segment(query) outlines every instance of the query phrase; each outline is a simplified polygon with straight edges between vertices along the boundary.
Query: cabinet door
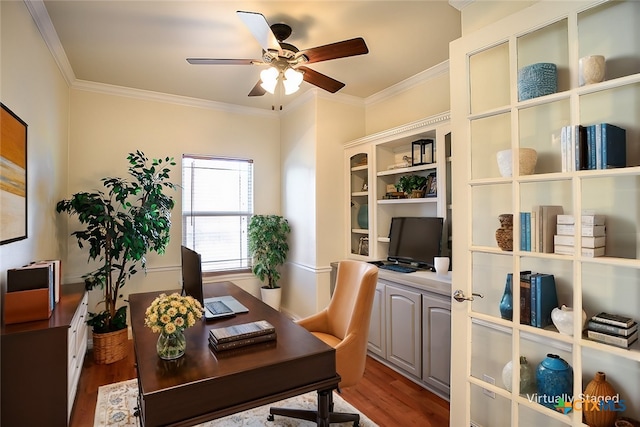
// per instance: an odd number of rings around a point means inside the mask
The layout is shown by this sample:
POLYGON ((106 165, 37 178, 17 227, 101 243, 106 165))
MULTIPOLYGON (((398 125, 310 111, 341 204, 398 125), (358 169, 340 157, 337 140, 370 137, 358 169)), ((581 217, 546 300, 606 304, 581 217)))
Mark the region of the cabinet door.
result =
POLYGON ((385 291, 387 316, 386 320, 387 360, 409 373, 417 377, 421 377, 421 294, 388 285, 386 285, 385 291))
MULTIPOLYGON (((623 350, 588 339, 580 316, 574 316, 571 335, 558 332, 552 323, 541 329, 519 315, 529 306, 529 314, 539 312, 530 301, 534 291, 516 279, 523 270, 550 274, 554 279, 558 306, 564 304, 590 315, 603 311, 637 318, 640 234, 638 209, 640 152, 638 148, 640 78, 639 67, 629 67, 626 59, 637 64, 640 57, 640 44, 634 33, 640 24, 640 3, 636 1, 603 2, 540 2, 451 43, 451 99, 453 132, 460 155, 453 158, 453 213, 457 237, 452 248, 457 263, 453 272, 454 293, 458 288, 466 297, 452 304, 452 348, 451 399, 451 426, 583 426, 584 407, 578 406, 585 386, 601 370, 617 390, 619 400, 632 401, 640 390, 637 366, 640 355, 638 344, 623 350), (560 357, 572 367, 573 381, 572 392, 553 396, 558 406, 554 408, 536 388, 520 388, 520 370, 515 368, 505 382, 501 374, 507 363, 518 367, 521 356, 537 367, 550 353, 560 357), (607 123, 626 129, 626 167, 604 168, 603 157, 616 141, 586 137, 580 136, 580 129, 608 129, 607 123), (584 226, 590 212, 606 218, 606 243, 603 256, 596 256, 584 246, 587 233, 580 233, 580 222, 584 226), (583 85, 579 77, 581 70, 579 59, 588 55, 603 55, 606 59, 606 73, 602 82, 583 85), (543 213, 548 206, 560 206, 576 223, 570 235, 572 246, 553 246, 555 234, 561 235, 556 219, 543 213), (499 215, 513 214, 512 251, 497 245, 496 232, 499 215), (548 62, 555 65, 553 91, 542 90, 541 79, 530 78, 529 71, 545 67, 548 62), (512 274, 513 314, 504 316, 499 310, 507 275, 512 274), (525 155, 533 148, 538 158, 533 170, 525 168, 525 155), (501 159, 504 153, 509 153, 508 170, 501 159), (590 164, 585 154, 596 156, 590 164)), ((627 405, 624 415, 638 420, 640 409, 627 405)))
POLYGON ((422 302, 422 380, 441 391, 447 396, 449 395, 450 378, 451 332, 451 301, 447 298, 434 295, 422 295, 422 302))
POLYGON ((372 353, 386 359, 385 314, 385 285, 379 282, 376 287, 371 317, 368 344, 368 350, 372 353))
POLYGON ((369 183, 370 171, 370 148, 366 146, 357 146, 345 150, 347 175, 345 179, 348 211, 346 216, 349 229, 347 235, 346 250, 349 257, 367 259, 373 255, 369 243, 371 236, 371 216, 369 183))

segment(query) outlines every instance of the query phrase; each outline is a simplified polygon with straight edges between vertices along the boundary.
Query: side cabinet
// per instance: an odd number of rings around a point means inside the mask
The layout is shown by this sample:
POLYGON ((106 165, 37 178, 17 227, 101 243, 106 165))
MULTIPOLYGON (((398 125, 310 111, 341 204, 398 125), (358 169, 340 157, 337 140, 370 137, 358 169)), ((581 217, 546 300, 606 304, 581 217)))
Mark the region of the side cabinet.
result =
POLYGON ((451 330, 451 300, 442 296, 431 294, 422 294, 422 301, 422 380, 443 393, 449 396, 450 386, 451 330))
POLYGON ((0 339, 1 361, 0 370, 1 380, 0 405, 1 409, 0 426, 67 426, 75 398, 79 378, 87 346, 87 328, 86 321, 87 299, 84 283, 61 286, 62 295, 50 318, 46 320, 6 325, 2 325, 0 339))
POLYGON ((411 380, 445 399, 449 399, 450 390, 451 322, 450 279, 439 277, 435 273, 427 272, 412 273, 411 275, 380 270, 371 318, 368 346, 369 355, 411 380))
POLYGON ((385 325, 386 319, 385 300, 385 287, 384 283, 378 282, 375 293, 370 323, 370 327, 368 343, 368 348, 369 352, 386 359, 386 329, 385 325))
POLYGON ((387 284, 385 289, 386 307, 386 328, 387 350, 387 360, 409 373, 418 377, 421 376, 421 303, 421 294, 387 284))

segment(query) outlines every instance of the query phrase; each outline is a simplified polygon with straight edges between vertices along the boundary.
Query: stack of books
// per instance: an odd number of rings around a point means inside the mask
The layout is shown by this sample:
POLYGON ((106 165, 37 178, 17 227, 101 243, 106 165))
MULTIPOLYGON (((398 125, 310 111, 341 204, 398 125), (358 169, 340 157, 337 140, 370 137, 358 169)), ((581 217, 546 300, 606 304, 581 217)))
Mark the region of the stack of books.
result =
POLYGON ((61 272, 60 268, 61 264, 60 260, 45 260, 31 263, 22 267, 7 270, 7 291, 5 297, 5 303, 4 320, 6 324, 19 323, 38 320, 44 320, 50 318, 51 314, 60 298, 61 272))
POLYGON ((520 323, 540 328, 544 328, 552 323, 551 317, 551 313, 554 308, 558 307, 558 299, 554 274, 538 273, 527 271, 520 271, 520 323))
POLYGON ((634 319, 620 315, 601 312, 590 319, 587 325, 587 335, 589 339, 624 348, 628 348, 632 344, 638 339, 638 324, 634 319))
MULTIPOLYGON (((583 214, 581 218, 581 256, 586 257, 596 257, 605 255, 606 230, 605 223, 605 215, 583 214)), ((554 252, 558 254, 571 255, 575 254, 575 220, 573 215, 557 215, 557 233, 554 237, 554 252)))
POLYGON ((560 142, 562 166, 562 172, 568 172, 582 170, 617 168, 626 166, 626 129, 607 123, 599 123, 586 126, 579 125, 565 126, 561 129, 560 142))
POLYGON ((214 329, 210 330, 209 337, 209 345, 216 351, 220 351, 237 348, 259 343, 276 340, 276 333, 275 329, 270 323, 265 320, 258 321, 214 329))
POLYGON ((553 253, 553 237, 556 232, 556 221, 557 216, 563 214, 563 207, 558 205, 537 205, 532 207, 531 212, 520 212, 520 250, 525 251, 548 253, 553 253))

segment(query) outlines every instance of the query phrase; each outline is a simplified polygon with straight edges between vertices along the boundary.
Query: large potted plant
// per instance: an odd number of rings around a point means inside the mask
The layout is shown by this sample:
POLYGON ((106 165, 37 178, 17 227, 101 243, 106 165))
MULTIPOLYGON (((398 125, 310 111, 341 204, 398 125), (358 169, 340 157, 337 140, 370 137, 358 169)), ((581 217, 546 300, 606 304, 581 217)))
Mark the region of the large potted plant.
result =
POLYGON ((277 283, 281 276, 278 267, 285 263, 289 249, 287 238, 291 230, 287 220, 281 216, 275 215, 253 215, 249 223, 248 234, 249 251, 252 255, 253 265, 252 271, 264 284, 261 288, 262 300, 278 311, 280 307, 281 289, 277 283))
POLYGON ((137 272, 139 267, 146 270, 146 255, 150 252, 164 253, 170 238, 171 211, 174 206, 174 199, 163 192, 168 189, 175 189, 175 185, 169 182, 170 167, 175 165, 173 158, 153 159, 150 163, 142 151, 128 154, 129 172, 133 179, 107 177, 101 180, 106 191, 79 192, 56 204, 57 213, 65 212, 77 217, 83 228, 72 233, 81 249, 87 243, 89 252, 89 260, 98 260, 101 264, 96 270, 83 276, 87 290, 98 288, 103 290, 103 310, 89 315, 87 322, 92 328, 95 363, 106 364, 125 358, 127 338, 126 304, 118 307, 118 303, 123 297, 121 291, 128 279, 137 272))

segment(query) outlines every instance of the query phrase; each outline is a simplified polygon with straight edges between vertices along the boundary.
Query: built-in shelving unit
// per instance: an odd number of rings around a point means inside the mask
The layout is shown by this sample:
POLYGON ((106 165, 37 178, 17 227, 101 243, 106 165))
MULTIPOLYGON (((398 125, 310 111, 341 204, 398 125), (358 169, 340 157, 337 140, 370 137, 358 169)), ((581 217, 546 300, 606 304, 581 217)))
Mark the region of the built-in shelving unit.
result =
POLYGON ((451 138, 449 123, 449 116, 447 112, 368 136, 345 144, 346 176, 349 211, 347 215, 349 226, 346 241, 346 252, 349 257, 369 260, 386 259, 388 248, 388 237, 391 219, 395 216, 439 216, 444 218, 447 226, 443 243, 443 255, 448 256, 450 252, 451 224, 447 219, 451 215, 449 170, 451 155, 451 138), (388 186, 396 186, 401 176, 414 174, 427 177, 431 174, 436 176, 436 193, 425 197, 391 199, 384 197, 388 192, 388 186), (434 148, 433 162, 412 166, 412 142, 421 139, 433 140, 434 148), (367 213, 367 227, 363 227, 362 208, 366 204, 367 213), (362 247, 367 247, 368 251, 362 251, 362 247))
MULTIPOLYGON (((499 308, 508 272, 517 277, 524 270, 554 274, 559 302, 579 313, 584 309, 589 317, 602 311, 640 318, 640 102, 640 38, 636 35, 640 22, 640 3, 636 1, 610 2, 541 2, 454 42, 451 49, 452 127, 464 158, 453 165, 453 176, 456 232, 463 236, 453 251, 457 261, 454 278, 468 297, 473 293, 484 295, 462 303, 466 309, 453 310, 453 324, 456 334, 452 351, 460 366, 452 371, 452 409, 452 425, 513 426, 585 426, 579 406, 566 414, 541 405, 535 401, 535 388, 518 394, 519 374, 515 368, 509 392, 501 377, 503 366, 510 361, 516 366, 524 355, 534 370, 549 352, 561 356, 573 369, 573 397, 579 399, 587 384, 602 370, 627 407, 620 415, 640 420, 640 343, 623 349, 589 340, 583 332, 580 316, 575 316, 573 335, 562 335, 552 325, 542 329, 519 323, 521 291, 518 280, 513 288, 513 321, 501 318, 499 308), (531 212, 536 205, 561 205, 565 213, 579 218, 584 211, 606 216, 606 256, 591 258, 580 254, 568 255, 520 250, 519 243, 523 236, 519 212, 531 212), (563 126, 586 126, 607 122, 626 129, 627 168, 567 171, 562 166, 560 135, 563 126), (518 70, 527 65, 541 62, 556 63, 558 70, 558 92, 523 101, 518 100, 518 70), (496 160, 498 150, 513 149, 515 161, 519 148, 535 148, 539 158, 533 175, 522 175, 516 160, 512 177, 501 177, 496 160), (580 87, 578 59, 588 55, 606 56, 605 81, 580 87), (498 214, 514 213, 514 251, 506 252, 497 247, 494 231, 499 227, 498 214)), ((578 248, 582 238, 579 232, 574 236, 578 248)))

